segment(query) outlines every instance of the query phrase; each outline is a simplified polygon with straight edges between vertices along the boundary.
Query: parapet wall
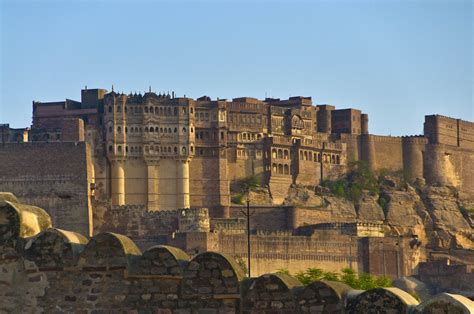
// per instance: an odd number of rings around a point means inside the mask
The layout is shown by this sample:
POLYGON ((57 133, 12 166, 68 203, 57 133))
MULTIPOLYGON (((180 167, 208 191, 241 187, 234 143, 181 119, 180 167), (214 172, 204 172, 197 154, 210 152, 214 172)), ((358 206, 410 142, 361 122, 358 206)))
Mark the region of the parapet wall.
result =
POLYGON ((3 197, 0 206, 0 298, 0 312, 51 312, 64 311, 111 312, 115 311, 173 313, 193 312, 220 313, 273 313, 277 312, 300 313, 330 312, 367 313, 382 309, 387 312, 408 313, 426 308, 436 309, 441 306, 449 311, 453 310, 472 311, 474 306, 470 300, 461 296, 443 295, 435 297, 421 304, 407 293, 397 288, 376 289, 365 291, 355 291, 343 284, 324 281, 315 282, 305 287, 296 279, 287 275, 268 274, 246 280, 240 266, 228 255, 211 252, 202 253, 192 258, 179 249, 165 246, 155 246, 142 253, 132 240, 122 235, 111 233, 101 233, 88 240, 76 233, 52 228, 47 214, 43 211, 24 205, 15 205, 3 197))

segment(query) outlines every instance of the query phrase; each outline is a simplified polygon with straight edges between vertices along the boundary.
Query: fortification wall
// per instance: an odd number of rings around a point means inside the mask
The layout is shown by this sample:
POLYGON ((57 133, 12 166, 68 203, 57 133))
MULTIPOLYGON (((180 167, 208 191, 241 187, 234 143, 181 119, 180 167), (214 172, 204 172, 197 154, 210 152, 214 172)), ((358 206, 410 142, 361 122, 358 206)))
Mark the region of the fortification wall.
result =
POLYGON ((424 171, 427 182, 431 184, 435 184, 452 185, 464 192, 471 193, 474 189, 474 167, 471 166, 474 164, 474 151, 445 145, 427 145, 426 147, 424 159, 424 171))
POLYGON ((439 115, 431 115, 425 116, 424 131, 425 135, 429 140, 430 144, 440 144, 460 147, 468 149, 474 149, 474 123, 467 121, 439 115))
MULTIPOLYGON (((320 268, 325 270, 338 272, 342 269, 350 266, 363 272, 362 261, 358 255, 359 247, 358 242, 354 240, 351 243, 350 237, 331 232, 320 232, 316 235, 311 237, 301 236, 291 236, 291 233, 280 232, 272 231, 274 232, 261 233, 251 236, 251 255, 252 275, 255 276, 276 272, 280 269, 287 269, 292 273, 296 273, 312 267, 320 268)), ((219 252, 225 253, 234 256, 243 260, 247 260, 247 235, 229 235, 221 234, 219 238, 219 252)))
POLYGON ((230 206, 230 196, 228 176, 227 162, 225 158, 215 158, 199 157, 195 156, 190 163, 190 203, 192 207, 205 207, 209 208, 211 212, 211 216, 222 216, 222 212, 218 212, 224 207, 230 206))
POLYGON ((392 171, 397 171, 403 169, 403 161, 402 138, 399 137, 368 135, 363 135, 361 138, 361 146, 362 148, 361 159, 367 161, 371 169, 378 170, 383 168, 392 171))
POLYGON ((0 146, 0 190, 14 193, 20 201, 44 208, 51 216, 58 227, 80 232, 87 235, 92 234, 92 216, 90 200, 90 185, 94 180, 90 171, 92 169, 89 149, 85 142, 73 143, 8 143, 0 146))
MULTIPOLYGON (((421 304, 408 294, 397 288, 374 289, 366 291, 354 291, 339 282, 317 281, 306 287, 289 275, 267 274, 254 278, 245 279, 241 268, 232 257, 220 253, 206 252, 197 255, 192 258, 177 248, 166 246, 155 246, 143 252, 126 236, 113 233, 100 233, 89 240, 77 233, 51 228, 51 222, 47 213, 38 208, 10 202, 3 200, 0 206, 0 286, 0 312, 54 312, 58 311, 73 312, 77 311, 104 312, 114 311, 174 313, 191 312, 259 313, 281 311, 296 313, 308 313, 317 308, 325 312, 344 311, 351 313, 369 313, 382 309, 388 312, 409 313, 418 310, 443 308, 449 312, 458 309, 470 311, 474 308, 474 304, 469 300, 460 296, 449 296, 435 297, 421 304)), ((343 248, 348 243, 336 241, 338 247, 343 248)), ((14 197, 7 197, 11 202, 14 197)))
MULTIPOLYGON (((280 206, 282 207, 274 206, 251 206, 251 210, 254 214, 251 216, 250 225, 251 229, 256 230, 282 230, 289 229, 288 224, 288 211, 290 207, 280 206)), ((234 205, 230 207, 230 217, 235 218, 245 218, 242 212, 246 213, 246 206, 242 205, 234 205)))

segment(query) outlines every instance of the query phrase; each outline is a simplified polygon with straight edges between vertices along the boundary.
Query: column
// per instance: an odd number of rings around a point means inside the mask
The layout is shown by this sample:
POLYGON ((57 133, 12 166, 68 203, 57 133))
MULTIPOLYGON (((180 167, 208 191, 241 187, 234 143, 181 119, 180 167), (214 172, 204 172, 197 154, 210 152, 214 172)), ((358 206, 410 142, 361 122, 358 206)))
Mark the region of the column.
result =
POLYGON ((111 179, 112 187, 112 205, 125 205, 125 177, 123 161, 112 161, 111 169, 112 181, 111 179))
POLYGON ((177 208, 190 208, 189 177, 189 160, 177 160, 177 174, 176 178, 177 182, 177 197, 176 204, 177 208))
POLYGON ((147 161, 147 188, 148 186, 147 195, 147 207, 149 211, 156 211, 160 209, 159 203, 158 188, 158 170, 159 166, 158 162, 147 161))

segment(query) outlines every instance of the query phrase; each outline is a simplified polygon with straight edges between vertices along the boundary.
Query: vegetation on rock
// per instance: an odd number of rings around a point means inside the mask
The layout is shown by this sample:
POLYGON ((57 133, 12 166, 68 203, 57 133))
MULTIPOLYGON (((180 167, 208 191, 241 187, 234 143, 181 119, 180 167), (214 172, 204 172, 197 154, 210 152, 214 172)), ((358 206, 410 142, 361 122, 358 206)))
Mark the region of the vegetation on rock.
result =
MULTIPOLYGON (((376 276, 366 273, 359 274, 351 268, 345 268, 341 270, 341 273, 327 271, 317 268, 309 268, 304 271, 298 272, 293 276, 305 285, 308 285, 315 281, 322 280, 336 281, 344 283, 355 289, 366 290, 383 287, 392 287, 392 281, 390 278, 383 276, 376 276)), ((287 269, 281 269, 276 273, 286 274, 291 275, 287 269)))

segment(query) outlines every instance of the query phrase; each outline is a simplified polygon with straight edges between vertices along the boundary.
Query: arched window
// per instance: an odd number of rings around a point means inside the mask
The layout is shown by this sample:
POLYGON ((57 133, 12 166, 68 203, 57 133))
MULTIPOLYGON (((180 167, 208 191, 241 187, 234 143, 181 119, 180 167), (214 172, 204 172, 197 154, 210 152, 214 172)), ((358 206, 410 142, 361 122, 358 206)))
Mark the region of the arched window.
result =
POLYGON ((272 149, 272 158, 277 158, 277 150, 276 149, 272 149))
POLYGON ((283 174, 283 166, 284 165, 280 164, 278 166, 278 174, 283 174))
POLYGON ((192 108, 191 106, 190 111, 191 114, 194 113, 193 106, 192 108))
POLYGON ((285 164, 284 167, 284 174, 287 175, 289 174, 289 166, 285 164))
POLYGON ((277 166, 274 162, 274 164, 272 164, 272 171, 273 173, 277 173, 277 166))
POLYGON ((119 125, 117 128, 117 132, 120 133, 121 133, 121 128, 119 125))
POLYGON ((194 128, 192 126, 190 130, 191 132, 192 134, 194 132, 194 128))
POLYGON ((163 133, 163 128, 160 128, 160 133, 163 133))
POLYGON ((190 148, 191 153, 194 153, 194 148, 192 145, 190 148))
POLYGON ((304 153, 304 160, 308 160, 308 155, 306 151, 304 153))
POLYGON ((312 161, 313 160, 313 156, 312 152, 309 152, 308 155, 309 161, 312 161))
POLYGON ((163 115, 163 109, 161 106, 159 109, 159 115, 163 115))
POLYGON ((168 153, 171 153, 171 147, 168 147, 168 153))
POLYGON ((288 150, 285 149, 284 152, 284 159, 289 159, 289 155, 288 150))
POLYGON ((174 128, 174 133, 177 133, 177 128, 174 128))
POLYGON ((169 107, 168 106, 167 111, 168 116, 171 116, 171 108, 169 107))
POLYGON ((144 107, 144 112, 146 113, 150 112, 148 110, 148 107, 144 107))
POLYGON ((128 129, 129 128, 125 127, 125 133, 128 133, 128 129))
POLYGON ((108 112, 111 113, 112 111, 112 106, 109 106, 108 108, 108 112))
POLYGON ((186 154, 186 147, 182 147, 182 154, 186 154))
POLYGON ((318 162, 322 163, 321 162, 321 154, 319 153, 318 152, 317 157, 318 162))
POLYGON ((168 127, 168 133, 171 133, 172 132, 170 127, 169 129, 168 127))
POLYGON ((279 159, 283 159, 283 151, 280 149, 278 149, 278 157, 279 159))
POLYGON ((154 128, 152 127, 150 127, 149 131, 152 132, 154 132, 154 128))
POLYGON ((186 133, 186 128, 184 126, 182 129, 183 134, 184 133, 186 133))
POLYGON ((167 133, 167 128, 164 128, 164 133, 167 133))
POLYGON ((331 161, 334 165, 336 163, 335 156, 336 155, 332 155, 331 160, 331 161))
POLYGON ((122 147, 120 144, 118 147, 118 152, 121 153, 122 151, 122 147))
POLYGON ((336 155, 336 164, 340 164, 340 156, 338 155, 336 155))
POLYGON ((110 151, 108 152, 113 152, 113 146, 109 146, 108 150, 110 151))
POLYGON ((174 153, 177 153, 178 150, 177 147, 174 147, 174 153))
POLYGON ((148 127, 145 127, 144 131, 145 129, 145 133, 146 132, 150 131, 148 129, 148 127))
POLYGON ((158 113, 158 107, 155 107, 154 110, 155 115, 159 114, 158 113))
POLYGON ((125 146, 125 151, 128 152, 129 151, 128 146, 125 146))

